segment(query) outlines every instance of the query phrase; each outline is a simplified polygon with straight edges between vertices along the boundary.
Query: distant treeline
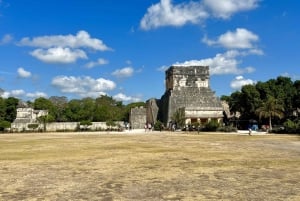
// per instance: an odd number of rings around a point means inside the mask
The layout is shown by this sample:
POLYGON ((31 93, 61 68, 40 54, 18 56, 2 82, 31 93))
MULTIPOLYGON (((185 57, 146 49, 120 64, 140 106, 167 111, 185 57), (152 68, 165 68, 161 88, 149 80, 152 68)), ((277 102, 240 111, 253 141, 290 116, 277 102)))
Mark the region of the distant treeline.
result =
MULTIPOLYGON (((282 132, 293 133, 300 133, 300 120, 298 116, 300 113, 300 80, 293 81, 288 77, 279 76, 275 79, 271 79, 265 82, 260 81, 253 85, 244 85, 240 91, 233 92, 230 96, 222 96, 221 99, 228 102, 230 109, 231 115, 229 116, 224 113, 224 123, 228 125, 239 126, 245 129, 249 123, 257 123, 259 126, 266 125, 269 130, 280 128, 282 132), (286 129, 282 130, 283 126, 286 129)), ((137 106, 145 106, 144 102, 131 103, 125 106, 121 101, 117 101, 109 96, 103 95, 95 99, 93 98, 73 99, 69 101, 65 96, 53 96, 49 98, 36 98, 33 102, 29 101, 25 102, 13 97, 5 98, 0 98, 0 130, 10 127, 10 123, 16 118, 16 108, 22 106, 31 107, 37 110, 48 110, 47 122, 80 122, 85 121, 96 122, 119 121, 128 121, 130 109, 137 106)))
POLYGON ((85 121, 96 122, 121 121, 128 121, 130 109, 137 106, 145 106, 145 102, 140 102, 132 103, 125 105, 120 101, 116 101, 111 97, 104 95, 95 99, 91 98, 73 99, 69 101, 66 97, 53 96, 49 98, 45 98, 41 97, 36 99, 32 102, 31 101, 23 102, 17 98, 11 97, 6 99, 0 97, 0 130, 3 130, 5 128, 10 127, 10 123, 13 122, 16 117, 16 111, 17 107, 30 107, 36 110, 48 110, 48 114, 47 118, 46 118, 48 122, 81 122, 85 121))

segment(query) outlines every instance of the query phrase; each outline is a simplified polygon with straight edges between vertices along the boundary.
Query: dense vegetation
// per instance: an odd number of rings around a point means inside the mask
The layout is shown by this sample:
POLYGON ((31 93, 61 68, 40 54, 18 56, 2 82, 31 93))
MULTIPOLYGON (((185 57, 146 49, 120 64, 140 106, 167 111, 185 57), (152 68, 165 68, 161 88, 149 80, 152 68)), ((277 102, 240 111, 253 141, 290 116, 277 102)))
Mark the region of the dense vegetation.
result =
POLYGON ((230 109, 233 115, 230 118, 226 116, 224 119, 227 124, 235 124, 235 123, 244 128, 249 124, 249 120, 256 122, 260 125, 264 125, 275 132, 281 132, 293 133, 300 132, 300 120, 298 116, 300 107, 300 80, 292 81, 291 78, 281 76, 276 79, 271 79, 265 82, 258 82, 254 85, 246 85, 242 87, 240 91, 236 91, 229 96, 222 96, 221 99, 225 100, 229 103, 230 109), (236 115, 239 112, 241 116, 237 118, 236 115))
MULTIPOLYGON (((115 101, 112 97, 106 96, 101 96, 95 99, 91 98, 75 99, 68 101, 66 97, 51 96, 49 99, 41 97, 34 100, 34 102, 30 102, 22 103, 37 110, 48 110, 49 114, 45 118, 44 116, 39 119, 40 122, 94 122, 128 121, 129 116, 130 108, 138 106, 145 106, 145 102, 130 103, 132 104, 125 105, 120 101, 115 101)), ((10 123, 16 118, 16 108, 21 104, 18 99, 12 97, 5 99, 0 97, 0 130, 10 127, 10 123)))
MULTIPOLYGON (((260 127, 264 125, 270 130, 291 133, 300 133, 300 120, 298 116, 300 108, 300 80, 292 81, 291 78, 279 76, 275 79, 271 79, 265 82, 258 82, 254 85, 246 85, 242 87, 240 91, 233 92, 230 96, 222 96, 221 99, 227 101, 229 105, 231 114, 230 116, 224 115, 224 123, 229 126, 232 126, 244 129, 248 126, 251 121, 257 123, 260 127)), ((108 96, 101 96, 95 99, 91 98, 75 99, 68 101, 66 97, 53 96, 49 98, 38 98, 31 102, 26 102, 27 106, 33 107, 35 109, 44 109, 49 111, 49 115, 38 120, 42 122, 49 122, 53 121, 58 122, 99 122, 128 121, 130 109, 136 106, 144 106, 145 102, 140 102, 124 105, 121 101, 117 101, 108 96)), ((10 127, 10 123, 16 118, 16 109, 20 103, 19 99, 12 97, 5 99, 0 97, 0 130, 10 127)), ((173 118, 178 119, 179 114, 173 118)), ((207 129, 211 129, 208 125, 207 129)), ((162 126, 156 125, 160 128, 162 126)))

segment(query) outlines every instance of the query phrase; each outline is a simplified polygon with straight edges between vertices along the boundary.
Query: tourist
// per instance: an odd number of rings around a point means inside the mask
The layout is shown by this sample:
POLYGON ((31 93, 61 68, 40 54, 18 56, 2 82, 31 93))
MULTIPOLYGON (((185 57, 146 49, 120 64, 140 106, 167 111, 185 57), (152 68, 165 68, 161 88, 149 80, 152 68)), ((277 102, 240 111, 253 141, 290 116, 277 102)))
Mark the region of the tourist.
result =
POLYGON ((248 126, 249 136, 253 135, 252 134, 252 129, 250 125, 248 126))

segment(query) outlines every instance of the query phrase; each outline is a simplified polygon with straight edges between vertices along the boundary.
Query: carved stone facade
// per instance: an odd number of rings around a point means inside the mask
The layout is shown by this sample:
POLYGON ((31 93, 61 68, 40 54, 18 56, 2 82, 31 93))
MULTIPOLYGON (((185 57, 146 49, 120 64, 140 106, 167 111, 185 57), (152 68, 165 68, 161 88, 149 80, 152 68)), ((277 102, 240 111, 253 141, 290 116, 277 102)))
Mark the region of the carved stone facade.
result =
POLYGON ((28 125, 29 124, 38 123, 37 118, 41 116, 44 116, 48 114, 48 111, 46 110, 35 110, 32 108, 17 108, 17 114, 16 118, 12 124, 11 123, 11 128, 15 131, 22 131, 29 130, 28 125))
POLYGON ((158 119, 168 127, 174 113, 180 109, 184 110, 187 125, 196 122, 205 123, 211 120, 217 120, 219 123, 223 118, 223 113, 224 109, 220 100, 216 97, 214 92, 210 89, 209 79, 210 79, 208 66, 171 66, 166 72, 166 91, 160 100, 154 99, 147 100, 146 108, 142 109, 146 112, 146 120, 142 115, 143 111, 141 110, 131 112, 131 115, 137 114, 137 117, 131 116, 131 124, 138 126, 141 128, 146 122, 154 124, 158 119), (137 122, 134 122, 135 118, 137 122))
POLYGON ((177 110, 182 109, 185 111, 186 123, 187 124, 195 122, 200 122, 204 123, 214 119, 218 121, 221 121, 223 117, 223 108, 221 102, 215 95, 215 94, 211 89, 209 83, 209 66, 171 66, 166 72, 166 90, 164 95, 162 96, 161 101, 160 108, 162 112, 160 113, 162 120, 165 124, 171 121, 173 115, 177 110))

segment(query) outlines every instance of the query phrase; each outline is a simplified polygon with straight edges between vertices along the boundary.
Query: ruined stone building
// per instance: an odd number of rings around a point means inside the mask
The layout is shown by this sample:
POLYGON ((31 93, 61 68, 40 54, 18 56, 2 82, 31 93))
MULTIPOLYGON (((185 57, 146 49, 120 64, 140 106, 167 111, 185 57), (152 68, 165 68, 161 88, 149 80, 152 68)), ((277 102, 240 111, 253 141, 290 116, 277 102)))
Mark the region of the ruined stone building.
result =
POLYGON ((34 110, 33 108, 25 107, 20 107, 22 108, 17 108, 17 114, 16 118, 12 124, 11 125, 11 129, 14 131, 22 131, 29 130, 28 126, 29 124, 38 123, 37 119, 41 116, 45 116, 48 115, 48 111, 46 110, 34 110))
POLYGON ((155 123, 158 119, 166 125, 167 127, 173 116, 176 111, 180 110, 184 110, 186 124, 191 124, 195 122, 205 123, 211 120, 215 120, 219 122, 223 119, 223 112, 224 110, 221 101, 216 97, 214 92, 210 89, 209 79, 210 79, 208 66, 172 66, 165 72, 166 76, 165 80, 166 86, 165 92, 161 98, 162 99, 151 99, 146 102, 146 114, 144 114, 143 121, 146 117, 146 122, 155 123))
POLYGON ((129 122, 131 126, 132 129, 139 129, 144 128, 144 126, 147 121, 146 117, 147 109, 144 107, 136 107, 131 109, 129 117, 130 117, 129 122))
POLYGON ((160 101, 160 109, 163 111, 162 115, 162 119, 164 123, 171 121, 173 114, 179 109, 183 109, 185 113, 186 123, 187 124, 196 122, 200 122, 204 123, 213 119, 220 121, 223 117, 223 108, 220 100, 216 97, 214 93, 211 89, 209 83, 209 66, 171 66, 166 72, 166 90, 160 101))

